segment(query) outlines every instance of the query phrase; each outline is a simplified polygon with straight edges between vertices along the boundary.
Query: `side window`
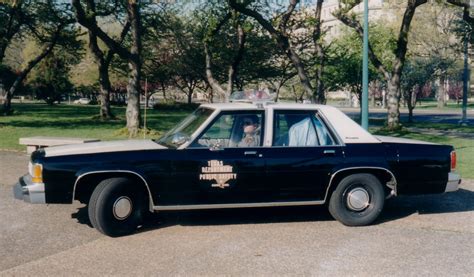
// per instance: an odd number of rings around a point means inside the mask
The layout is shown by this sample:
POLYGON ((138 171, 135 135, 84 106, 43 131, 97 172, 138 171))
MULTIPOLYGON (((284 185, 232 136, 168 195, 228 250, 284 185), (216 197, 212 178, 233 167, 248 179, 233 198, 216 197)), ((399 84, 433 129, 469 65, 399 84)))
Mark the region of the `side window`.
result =
POLYGON ((263 139, 262 140, 263 131, 262 133, 263 113, 257 113, 253 112, 243 113, 223 113, 217 117, 217 119, 192 143, 191 147, 202 147, 209 148, 215 146, 224 147, 256 147, 261 146, 263 139))
POLYGON ((323 122, 320 120, 314 112, 298 111, 275 111, 273 142, 273 146, 286 146, 291 147, 314 146, 320 146, 335 145, 334 141, 323 122))

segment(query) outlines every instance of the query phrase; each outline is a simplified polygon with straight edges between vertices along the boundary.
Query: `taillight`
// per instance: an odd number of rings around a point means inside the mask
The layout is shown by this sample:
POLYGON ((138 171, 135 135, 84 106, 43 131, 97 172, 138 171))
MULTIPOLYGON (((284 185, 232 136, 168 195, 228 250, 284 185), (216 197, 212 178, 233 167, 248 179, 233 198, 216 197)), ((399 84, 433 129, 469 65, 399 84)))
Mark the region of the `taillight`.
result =
POLYGON ((453 150, 450 155, 451 161, 451 171, 454 171, 456 169, 456 165, 457 161, 456 162, 457 157, 456 156, 456 152, 453 150))

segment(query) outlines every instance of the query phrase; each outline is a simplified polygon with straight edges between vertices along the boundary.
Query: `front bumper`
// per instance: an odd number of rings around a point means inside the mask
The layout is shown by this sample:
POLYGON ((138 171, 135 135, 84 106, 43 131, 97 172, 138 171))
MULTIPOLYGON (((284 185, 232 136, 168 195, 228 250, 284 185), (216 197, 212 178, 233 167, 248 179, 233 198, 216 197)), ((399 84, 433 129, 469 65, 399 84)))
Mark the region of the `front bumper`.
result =
POLYGON ((450 172, 448 175, 448 181, 446 187, 445 192, 450 192, 457 191, 461 182, 461 177, 458 173, 454 172, 450 172))
POLYGON ((25 175, 19 179, 19 181, 13 188, 13 193, 15 198, 27 202, 35 204, 42 204, 46 203, 45 198, 45 188, 44 183, 33 183, 30 175, 25 175))

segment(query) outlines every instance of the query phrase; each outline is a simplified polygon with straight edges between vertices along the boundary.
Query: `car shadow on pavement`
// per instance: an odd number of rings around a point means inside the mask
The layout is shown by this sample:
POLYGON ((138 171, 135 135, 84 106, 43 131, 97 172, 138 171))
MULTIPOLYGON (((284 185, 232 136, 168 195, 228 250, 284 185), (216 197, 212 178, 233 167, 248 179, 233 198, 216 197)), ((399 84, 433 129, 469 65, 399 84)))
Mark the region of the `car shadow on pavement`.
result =
MULTIPOLYGON (((334 220, 328 211, 326 206, 300 206, 294 207, 251 208, 233 209, 200 210, 190 211, 171 211, 161 212, 149 216, 142 227, 140 228, 139 232, 147 232, 178 225, 185 226, 231 225, 306 222, 312 221, 317 222, 332 221, 334 220)), ((374 224, 382 224, 386 222, 398 220, 413 214, 435 214, 465 212, 474 211, 474 192, 469 190, 460 189, 456 192, 444 194, 413 196, 400 196, 387 200, 383 211, 374 224)), ((91 224, 88 217, 87 206, 77 208, 77 212, 70 216, 76 219, 78 223, 85 224, 92 228, 91 224)))
POLYGON ((449 193, 429 195, 409 196, 401 196, 386 200, 384 209, 381 215, 375 224, 378 224, 403 218, 415 214, 439 214, 448 213, 469 212, 474 211, 474 192, 466 189, 459 189, 458 191, 449 193))
POLYGON ((222 209, 211 210, 189 211, 163 212, 157 214, 151 217, 144 226, 144 230, 168 227, 177 225, 186 226, 228 225, 251 224, 285 223, 296 222, 321 221, 328 221, 333 220, 329 213, 325 207, 305 206, 307 207, 283 207, 261 208, 222 209))
POLYGON ((71 215, 71 218, 76 219, 78 223, 87 225, 91 228, 93 228, 92 224, 90 222, 88 215, 88 207, 86 204, 85 206, 78 208, 76 212, 71 215))

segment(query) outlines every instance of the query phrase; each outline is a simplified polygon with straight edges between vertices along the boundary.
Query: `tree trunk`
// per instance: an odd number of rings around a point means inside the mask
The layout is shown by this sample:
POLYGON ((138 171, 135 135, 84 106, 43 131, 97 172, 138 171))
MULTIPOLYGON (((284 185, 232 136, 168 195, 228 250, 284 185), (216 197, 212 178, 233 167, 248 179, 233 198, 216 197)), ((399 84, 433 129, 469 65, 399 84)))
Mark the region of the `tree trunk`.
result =
POLYGON ((238 50, 236 54, 230 67, 229 66, 228 76, 227 95, 230 96, 233 90, 234 82, 235 84, 238 74, 238 68, 243 58, 244 53, 245 49, 246 35, 241 25, 242 24, 238 24, 237 28, 238 50))
MULTIPOLYGON (((294 49, 291 48, 290 49, 288 45, 286 52, 286 53, 288 57, 292 62, 294 66, 297 71, 300 81, 301 84, 304 90, 309 96, 313 96, 313 88, 310 82, 306 72, 303 64, 299 56, 294 49)), ((286 38, 286 43, 288 43, 287 39, 286 38)))
POLYGON ((100 97, 100 117, 104 119, 110 119, 115 117, 112 113, 110 106, 110 98, 111 86, 109 76, 109 64, 102 63, 100 64, 99 65, 99 75, 100 97))
POLYGON ((389 130, 396 130, 400 128, 400 113, 399 109, 400 105, 399 100, 400 102, 400 83, 399 85, 400 80, 399 75, 394 75, 390 80, 387 85, 387 126, 389 130))
POLYGON ((161 86, 163 98, 165 101, 167 97, 166 94, 166 87, 164 83, 161 83, 161 86))
POLYGON ((407 94, 408 98, 406 100, 409 113, 408 116, 408 122, 411 123, 413 122, 412 117, 413 116, 414 102, 416 103, 416 89, 414 88, 413 87, 408 95, 407 94))
POLYGON ((189 91, 187 94, 187 104, 191 104, 192 103, 192 99, 193 91, 189 91))
POLYGON ((127 128, 129 133, 129 137, 137 137, 140 126, 140 92, 141 66, 139 61, 135 61, 131 60, 133 61, 129 61, 129 79, 127 87, 127 97, 128 101, 126 110, 127 128))
POLYGON ((437 107, 440 109, 444 108, 446 105, 446 95, 445 80, 444 72, 442 72, 440 76, 439 82, 440 82, 438 90, 438 92, 437 107))
POLYGON ((211 60, 211 55, 210 55, 208 46, 207 42, 204 42, 205 60, 205 66, 206 66, 205 70, 206 74, 206 78, 213 91, 213 92, 217 92, 217 94, 221 96, 220 97, 224 98, 227 103, 228 97, 228 96, 226 92, 220 85, 217 80, 214 79, 212 71, 211 60))
POLYGON ((141 122, 140 109, 140 97, 141 65, 141 51, 142 47, 141 40, 141 26, 139 5, 137 1, 128 1, 127 12, 129 20, 130 18, 131 28, 132 46, 131 46, 129 58, 129 67, 130 71, 129 76, 129 80, 127 88, 128 95, 127 116, 127 126, 130 137, 137 137, 141 122))
POLYGON ((316 81, 316 97, 313 97, 315 103, 324 104, 326 103, 324 84, 322 78, 323 73, 325 64, 325 53, 322 44, 321 37, 322 33, 321 24, 322 26, 321 18, 321 14, 322 10, 323 0, 317 0, 317 3, 315 11, 315 26, 313 34, 313 42, 315 46, 316 53, 315 54, 319 61, 319 65, 316 70, 315 83, 316 81))

